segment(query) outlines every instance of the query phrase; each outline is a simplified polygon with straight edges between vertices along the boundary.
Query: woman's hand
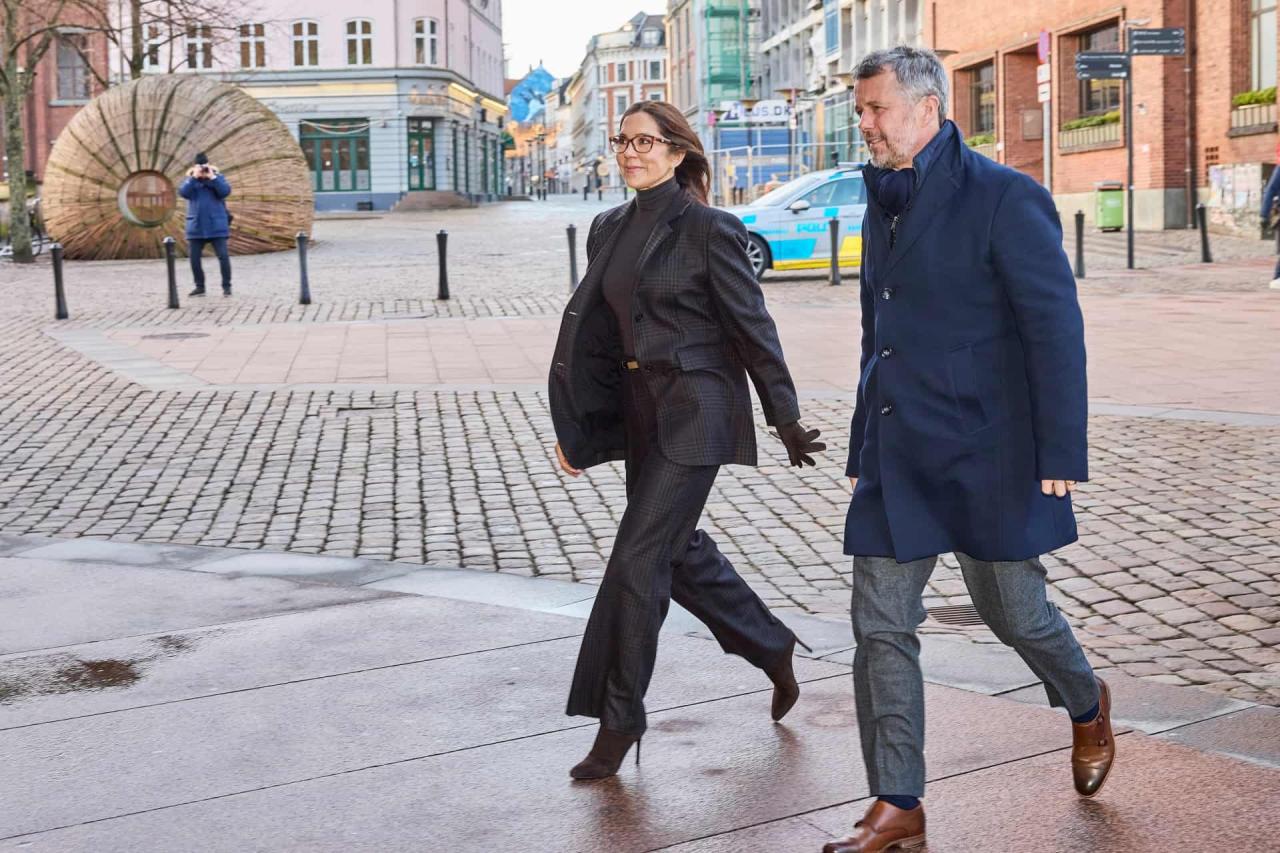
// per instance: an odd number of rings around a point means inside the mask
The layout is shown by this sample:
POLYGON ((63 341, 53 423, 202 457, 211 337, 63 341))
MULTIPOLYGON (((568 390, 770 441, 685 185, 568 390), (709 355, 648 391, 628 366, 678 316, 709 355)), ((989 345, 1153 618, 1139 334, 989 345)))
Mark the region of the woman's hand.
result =
POLYGON ((572 467, 564 454, 559 441, 555 446, 555 454, 561 469, 570 476, 577 477, 583 473, 582 470, 572 467))

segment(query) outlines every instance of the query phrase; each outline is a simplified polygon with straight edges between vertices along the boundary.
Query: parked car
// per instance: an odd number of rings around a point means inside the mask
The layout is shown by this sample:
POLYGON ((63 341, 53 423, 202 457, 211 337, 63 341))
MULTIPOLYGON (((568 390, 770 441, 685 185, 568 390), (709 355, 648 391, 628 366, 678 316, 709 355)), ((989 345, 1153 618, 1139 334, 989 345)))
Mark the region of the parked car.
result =
POLYGON ((839 217, 840 242, 838 252, 840 268, 860 266, 862 222, 866 207, 866 191, 861 172, 863 164, 841 164, 835 168, 808 173, 771 190, 749 204, 727 209, 742 220, 748 232, 750 244, 748 250, 757 278, 762 277, 767 269, 782 270, 816 269, 829 267, 831 245, 828 221, 833 217, 839 217))

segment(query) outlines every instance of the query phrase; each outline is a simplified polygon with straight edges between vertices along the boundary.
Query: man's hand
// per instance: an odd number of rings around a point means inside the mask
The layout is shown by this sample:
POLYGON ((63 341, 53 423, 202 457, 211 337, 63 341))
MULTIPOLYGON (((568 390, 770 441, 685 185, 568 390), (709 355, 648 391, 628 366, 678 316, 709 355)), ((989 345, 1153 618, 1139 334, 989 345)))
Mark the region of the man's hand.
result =
POLYGON ((855 477, 850 477, 849 479, 851 486, 851 490, 856 490, 856 486, 859 478, 855 477))
POLYGON ((810 454, 827 449, 825 443, 816 441, 820 434, 819 430, 815 429, 806 431, 798 420, 781 426, 772 434, 781 441, 787 448, 790 464, 795 467, 816 466, 815 462, 810 454))
POLYGON ((572 467, 565 456, 558 441, 555 446, 555 453, 561 469, 570 476, 577 477, 583 473, 582 470, 572 467))
POLYGON ((1055 495, 1060 498, 1064 497, 1069 493, 1073 492, 1076 485, 1076 481, 1064 480, 1042 480, 1042 493, 1045 495, 1055 495))

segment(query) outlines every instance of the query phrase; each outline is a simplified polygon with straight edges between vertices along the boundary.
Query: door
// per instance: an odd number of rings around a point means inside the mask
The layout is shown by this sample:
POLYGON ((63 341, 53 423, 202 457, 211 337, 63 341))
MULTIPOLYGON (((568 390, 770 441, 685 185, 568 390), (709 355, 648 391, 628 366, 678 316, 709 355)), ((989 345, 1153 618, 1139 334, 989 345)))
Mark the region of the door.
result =
POLYGON ((407 149, 408 185, 409 191, 434 189, 433 148, 433 126, 430 121, 422 119, 410 119, 408 123, 407 149))

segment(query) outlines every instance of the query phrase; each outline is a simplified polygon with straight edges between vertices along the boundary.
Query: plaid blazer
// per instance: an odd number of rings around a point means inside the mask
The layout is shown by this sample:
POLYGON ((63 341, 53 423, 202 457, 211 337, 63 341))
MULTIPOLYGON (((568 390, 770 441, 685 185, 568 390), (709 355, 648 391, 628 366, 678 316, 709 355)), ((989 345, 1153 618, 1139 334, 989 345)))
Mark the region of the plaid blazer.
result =
MULTIPOLYGON (((776 331, 748 259, 746 227, 732 214, 700 204, 682 191, 662 215, 641 252, 632 306, 636 356, 657 411, 658 447, 669 460, 686 465, 757 464, 757 453, 751 400, 747 380, 749 374, 770 426, 799 420, 797 398, 776 331)), ((569 462, 580 469, 624 457, 626 447, 621 400, 622 349, 615 318, 603 295, 602 276, 620 229, 635 200, 597 215, 587 237, 588 268, 564 312, 549 378, 550 409, 557 437, 569 462)))

